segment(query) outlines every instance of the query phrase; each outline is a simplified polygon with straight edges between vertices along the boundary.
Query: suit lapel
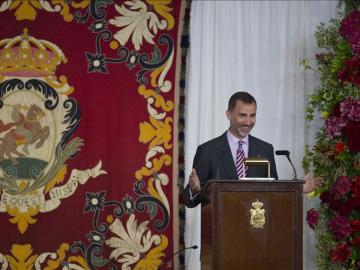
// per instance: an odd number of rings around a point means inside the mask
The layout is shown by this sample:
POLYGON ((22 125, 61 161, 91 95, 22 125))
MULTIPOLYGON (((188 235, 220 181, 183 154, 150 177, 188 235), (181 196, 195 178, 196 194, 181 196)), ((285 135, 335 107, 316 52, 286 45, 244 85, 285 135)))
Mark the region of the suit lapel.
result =
MULTIPOLYGON (((252 136, 250 134, 249 137, 249 143, 248 156, 249 158, 254 157, 256 157, 256 144, 252 136)), ((249 166, 249 167, 246 174, 247 177, 255 177, 256 174, 256 170, 255 166, 249 166)))
POLYGON ((253 157, 254 153, 254 147, 255 147, 253 138, 250 134, 249 136, 249 140, 248 138, 249 143, 248 152, 248 157, 253 157))
POLYGON ((254 139, 254 137, 250 135, 249 136, 249 142, 248 157, 261 157, 261 149, 254 139))

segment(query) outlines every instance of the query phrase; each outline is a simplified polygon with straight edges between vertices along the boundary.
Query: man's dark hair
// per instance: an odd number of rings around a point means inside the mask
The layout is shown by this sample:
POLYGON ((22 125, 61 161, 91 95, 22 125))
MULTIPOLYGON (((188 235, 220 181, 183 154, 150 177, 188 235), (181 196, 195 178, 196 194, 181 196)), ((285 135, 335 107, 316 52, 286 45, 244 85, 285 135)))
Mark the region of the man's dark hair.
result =
POLYGON ((234 109, 238 100, 239 100, 245 103, 249 104, 254 103, 255 105, 257 104, 255 99, 253 96, 246 92, 236 92, 230 97, 228 105, 228 111, 230 111, 234 109))

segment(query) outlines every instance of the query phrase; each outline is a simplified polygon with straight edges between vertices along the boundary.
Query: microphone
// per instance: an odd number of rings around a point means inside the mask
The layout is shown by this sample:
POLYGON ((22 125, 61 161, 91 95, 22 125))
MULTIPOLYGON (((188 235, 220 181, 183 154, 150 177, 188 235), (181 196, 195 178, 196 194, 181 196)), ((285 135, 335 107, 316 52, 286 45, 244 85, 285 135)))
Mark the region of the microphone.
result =
POLYGON ((290 158, 290 151, 286 150, 278 150, 274 152, 276 153, 274 154, 279 155, 285 155, 293 169, 294 176, 294 180, 297 180, 298 179, 297 176, 296 170, 290 158))
POLYGON ((278 150, 274 152, 276 153, 274 154, 279 155, 284 155, 288 157, 290 156, 290 151, 286 150, 278 150))
POLYGON ((158 269, 160 270, 163 265, 169 261, 171 261, 175 256, 176 255, 183 252, 188 249, 194 249, 194 250, 198 248, 197 244, 192 246, 188 247, 185 247, 177 251, 164 259, 162 263, 160 264, 158 269))

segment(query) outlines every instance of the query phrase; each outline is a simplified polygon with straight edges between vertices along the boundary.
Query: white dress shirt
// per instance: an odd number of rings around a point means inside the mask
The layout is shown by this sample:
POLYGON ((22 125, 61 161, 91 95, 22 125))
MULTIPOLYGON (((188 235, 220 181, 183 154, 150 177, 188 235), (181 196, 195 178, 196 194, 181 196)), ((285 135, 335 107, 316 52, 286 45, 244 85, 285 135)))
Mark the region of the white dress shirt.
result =
POLYGON ((248 156, 249 146, 249 138, 248 134, 244 139, 241 140, 236 137, 228 130, 226 134, 227 138, 230 148, 233 159, 235 164, 236 164, 236 160, 237 150, 239 145, 238 143, 239 141, 243 141, 242 148, 244 152, 245 158, 249 157, 248 156))

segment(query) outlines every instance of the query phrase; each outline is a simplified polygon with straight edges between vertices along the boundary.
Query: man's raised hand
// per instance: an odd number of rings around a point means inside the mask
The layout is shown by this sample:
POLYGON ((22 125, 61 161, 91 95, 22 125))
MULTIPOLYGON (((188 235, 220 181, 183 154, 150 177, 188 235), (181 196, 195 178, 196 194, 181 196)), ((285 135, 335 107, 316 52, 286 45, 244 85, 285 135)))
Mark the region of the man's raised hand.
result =
POLYGON ((196 194, 196 193, 200 192, 201 189, 200 184, 200 180, 197 174, 195 169, 193 167, 191 174, 190 172, 189 180, 189 184, 192 194, 196 194))

